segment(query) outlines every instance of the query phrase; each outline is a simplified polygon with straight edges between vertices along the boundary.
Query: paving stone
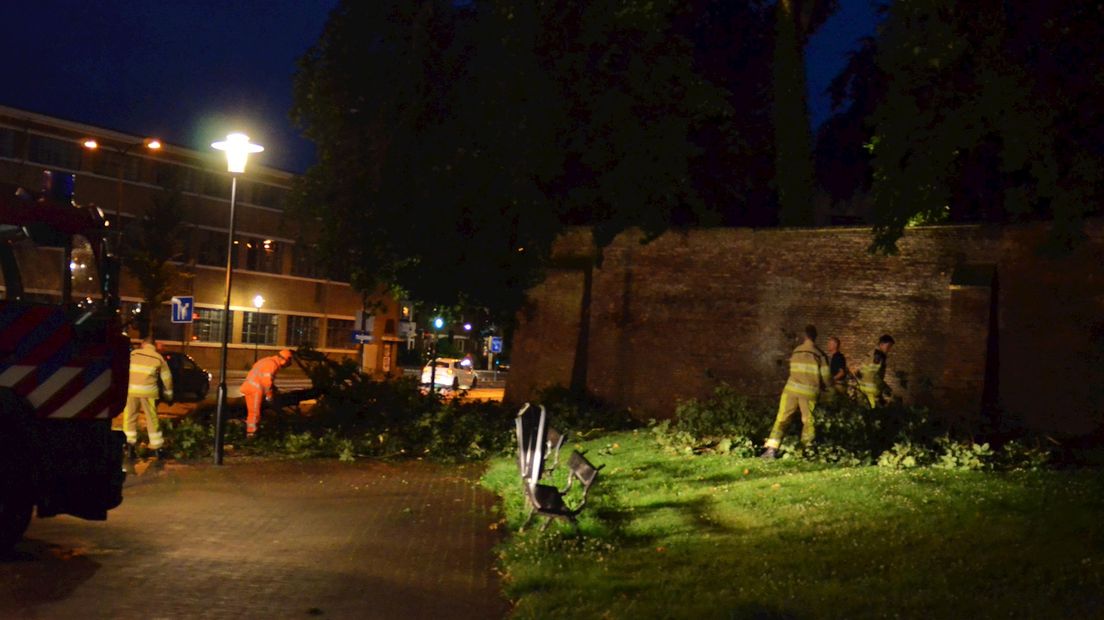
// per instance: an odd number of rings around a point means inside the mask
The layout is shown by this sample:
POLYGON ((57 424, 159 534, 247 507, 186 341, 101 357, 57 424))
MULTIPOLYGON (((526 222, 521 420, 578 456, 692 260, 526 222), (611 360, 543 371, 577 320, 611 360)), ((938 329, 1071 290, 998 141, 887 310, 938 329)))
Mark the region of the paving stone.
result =
POLYGON ((230 458, 225 466, 168 464, 164 469, 139 467, 141 475, 128 479, 124 503, 103 522, 89 522, 69 517, 35 520, 12 556, 0 561, 0 618, 499 618, 509 612, 493 568, 493 547, 498 541, 496 499, 477 485, 479 471, 473 467, 443 467, 420 462, 346 464, 328 461, 283 461, 230 458))

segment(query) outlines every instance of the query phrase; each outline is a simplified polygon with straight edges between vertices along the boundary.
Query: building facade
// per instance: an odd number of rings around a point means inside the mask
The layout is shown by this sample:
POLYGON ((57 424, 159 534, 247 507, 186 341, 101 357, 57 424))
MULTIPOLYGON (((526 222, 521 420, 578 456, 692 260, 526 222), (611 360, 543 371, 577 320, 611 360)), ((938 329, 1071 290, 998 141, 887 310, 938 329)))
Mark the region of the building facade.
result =
MULTIPOLYGON (((218 369, 222 333, 231 183, 222 154, 212 150, 208 153, 156 142, 153 137, 137 136, 0 106, 0 184, 38 189, 43 169, 76 174, 76 201, 101 207, 113 225, 124 229, 152 204, 178 190, 187 222, 171 294, 194 297, 195 310, 192 324, 171 323, 169 304, 154 311, 154 333, 169 349, 184 350, 207 369, 218 369)), ((238 182, 232 258, 234 274, 229 317, 231 328, 228 367, 232 370, 248 369, 254 359, 287 347, 311 346, 333 358, 361 358, 365 370, 378 376, 397 374, 399 305, 387 295, 366 298, 350 287, 341 274, 325 273, 313 262, 309 245, 296 242, 302 231, 299 223, 284 216, 293 174, 259 164, 256 156, 238 182), (376 311, 371 343, 359 344, 353 340, 359 317, 366 306, 376 311)), ((133 315, 143 300, 135 277, 124 269, 120 287, 124 314, 133 315)))

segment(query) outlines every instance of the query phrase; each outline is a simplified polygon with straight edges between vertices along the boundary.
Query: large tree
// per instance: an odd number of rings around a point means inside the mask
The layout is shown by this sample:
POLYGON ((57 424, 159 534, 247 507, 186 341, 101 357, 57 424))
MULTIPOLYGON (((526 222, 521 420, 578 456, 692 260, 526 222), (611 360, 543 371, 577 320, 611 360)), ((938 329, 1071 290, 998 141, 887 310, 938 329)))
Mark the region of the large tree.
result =
POLYGON ((808 226, 814 224, 813 193, 813 166, 812 143, 806 92, 804 50, 809 38, 835 10, 837 5, 836 0, 778 0, 775 7, 776 25, 773 64, 773 125, 775 133, 775 180, 780 207, 780 222, 787 226, 808 226))
POLYGON ((876 247, 890 252, 910 221, 1010 221, 1041 218, 1054 220, 1054 242, 1065 247, 1077 239, 1081 219, 1104 200, 1104 80, 1104 15, 1100 3, 1055 3, 1038 0, 1015 3, 963 3, 946 0, 891 4, 877 42, 876 69, 892 78, 871 117, 872 191, 876 247))
POLYGON ((154 198, 137 218, 129 223, 123 232, 121 259, 123 265, 137 281, 143 300, 140 312, 136 320, 140 336, 144 338, 151 333, 155 312, 171 297, 171 288, 182 275, 179 270, 172 262, 181 259, 184 249, 183 235, 186 224, 186 218, 181 193, 176 190, 165 189, 154 198))
POLYGON ((744 166, 712 170, 746 188, 763 183, 762 149, 762 114, 734 114, 764 91, 761 68, 741 65, 760 53, 766 4, 630 0, 616 4, 502 0, 470 3, 393 2, 343 2, 335 10, 320 40, 301 61, 293 117, 318 147, 319 163, 308 171, 298 193, 298 213, 322 218, 320 245, 330 262, 354 265, 354 282, 360 289, 395 282, 431 304, 477 303, 510 314, 539 273, 554 237, 567 224, 592 225, 600 245, 628 227, 637 226, 654 235, 673 225, 748 222, 765 201, 761 191, 734 208, 729 200, 735 193, 717 176, 703 172, 713 156, 736 152, 744 166), (717 47, 725 30, 742 42, 728 41, 728 60, 721 62, 703 52, 717 47))

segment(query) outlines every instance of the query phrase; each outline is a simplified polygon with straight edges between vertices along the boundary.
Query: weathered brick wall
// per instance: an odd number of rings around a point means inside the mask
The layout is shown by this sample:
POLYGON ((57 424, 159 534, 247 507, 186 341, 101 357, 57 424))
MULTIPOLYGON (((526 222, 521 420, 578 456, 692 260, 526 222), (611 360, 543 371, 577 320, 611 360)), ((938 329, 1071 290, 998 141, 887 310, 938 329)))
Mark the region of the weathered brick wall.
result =
POLYGON ((600 266, 582 266, 594 252, 589 236, 577 230, 559 240, 556 251, 560 266, 532 291, 515 336, 507 399, 516 402, 530 398, 542 386, 580 382, 602 399, 633 408, 640 417, 670 417, 678 400, 706 395, 721 380, 749 395, 774 398, 785 383, 788 355, 805 323, 816 324, 823 338, 836 334, 852 368, 869 355, 879 335, 891 332, 898 342, 890 357, 888 383, 907 402, 931 405, 945 411, 975 416, 981 410, 987 376, 1007 420, 1038 430, 1075 434, 1089 433, 1102 424, 1104 376, 1104 226, 1096 220, 1089 225, 1090 242, 1064 258, 1045 258, 1037 251, 1047 231, 1044 225, 1001 227, 963 226, 910 229, 895 257, 873 256, 866 251, 871 239, 867 229, 760 230, 730 229, 669 233, 643 246, 639 233, 624 233, 605 249, 600 266))

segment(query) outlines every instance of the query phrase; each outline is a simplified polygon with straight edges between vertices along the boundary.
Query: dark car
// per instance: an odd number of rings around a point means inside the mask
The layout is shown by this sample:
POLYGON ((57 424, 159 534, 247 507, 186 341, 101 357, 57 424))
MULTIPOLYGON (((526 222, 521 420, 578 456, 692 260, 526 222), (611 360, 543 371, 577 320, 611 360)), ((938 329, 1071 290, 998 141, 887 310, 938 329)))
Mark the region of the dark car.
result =
POLYGON ((162 354, 169 366, 173 377, 174 397, 176 401, 201 401, 207 396, 210 386, 211 375, 191 358, 184 354, 176 352, 166 352, 162 354))

